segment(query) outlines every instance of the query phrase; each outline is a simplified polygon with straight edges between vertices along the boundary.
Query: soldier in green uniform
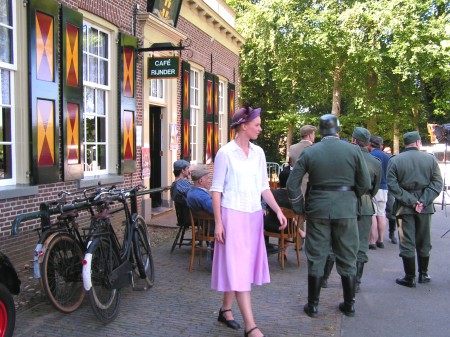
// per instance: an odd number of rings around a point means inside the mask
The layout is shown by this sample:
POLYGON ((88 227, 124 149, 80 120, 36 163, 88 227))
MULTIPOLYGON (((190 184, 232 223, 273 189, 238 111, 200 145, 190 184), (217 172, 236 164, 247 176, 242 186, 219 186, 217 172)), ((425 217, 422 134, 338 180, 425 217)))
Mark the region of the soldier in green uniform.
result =
POLYGON ((364 264, 368 262, 368 255, 367 255, 369 239, 372 225, 372 216, 375 212, 372 200, 376 195, 380 185, 382 170, 382 165, 380 160, 370 154, 368 147, 370 143, 370 133, 367 129, 360 127, 355 127, 352 137, 352 143, 358 145, 361 149, 364 158, 369 171, 371 183, 371 188, 365 194, 361 196, 358 215, 359 246, 357 254, 356 270, 356 286, 355 291, 359 293, 360 289, 361 278, 363 274, 364 264))
POLYGON ((434 212, 433 201, 441 191, 443 182, 437 161, 433 156, 419 151, 421 144, 421 139, 417 130, 403 134, 405 151, 391 158, 388 163, 387 176, 388 189, 397 202, 397 209, 396 213, 400 243, 400 256, 402 257, 405 274, 403 278, 396 279, 396 283, 411 288, 416 286, 415 277, 416 273, 415 264, 415 256, 417 252, 419 279, 419 283, 427 283, 431 280, 428 274, 429 257, 431 248, 431 216, 434 212))
POLYGON ((305 250, 308 261, 308 302, 304 307, 304 311, 311 317, 317 316, 321 285, 325 263, 331 246, 336 256, 336 263, 337 271, 341 276, 344 298, 344 302, 339 305, 339 309, 348 316, 354 316, 356 261, 359 240, 357 222, 357 214, 358 198, 368 191, 371 186, 369 173, 360 148, 354 145, 340 140, 338 134, 341 130, 338 118, 330 113, 320 118, 318 132, 324 137, 321 141, 310 147, 306 148, 297 160, 288 180, 287 185, 288 193, 294 212, 307 217, 307 232, 305 250), (300 188, 303 176, 309 172, 309 181, 306 205, 300 188))

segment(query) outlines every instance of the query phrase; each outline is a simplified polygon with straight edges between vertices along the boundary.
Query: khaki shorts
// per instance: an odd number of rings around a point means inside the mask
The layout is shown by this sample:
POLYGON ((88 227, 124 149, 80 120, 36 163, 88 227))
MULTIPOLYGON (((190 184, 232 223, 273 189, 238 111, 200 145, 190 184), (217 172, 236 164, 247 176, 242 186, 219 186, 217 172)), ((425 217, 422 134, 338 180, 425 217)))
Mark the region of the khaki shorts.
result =
POLYGON ((388 197, 388 190, 379 189, 377 193, 373 199, 372 198, 374 208, 375 210, 375 215, 378 216, 385 216, 386 214, 386 205, 388 197))

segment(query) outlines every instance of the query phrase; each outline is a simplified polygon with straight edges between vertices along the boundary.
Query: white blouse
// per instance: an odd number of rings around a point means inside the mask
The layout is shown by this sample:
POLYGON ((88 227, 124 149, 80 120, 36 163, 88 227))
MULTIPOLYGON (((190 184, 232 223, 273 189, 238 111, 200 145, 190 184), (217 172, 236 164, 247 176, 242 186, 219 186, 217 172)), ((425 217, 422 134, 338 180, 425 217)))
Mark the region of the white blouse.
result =
POLYGON ((221 206, 227 208, 239 211, 251 213, 262 209, 261 204, 261 193, 265 190, 270 189, 268 180, 265 153, 260 147, 251 143, 249 145, 249 153, 247 157, 242 149, 233 140, 228 143, 219 149, 214 162, 214 174, 212 184, 210 191, 218 192, 222 193, 221 206))

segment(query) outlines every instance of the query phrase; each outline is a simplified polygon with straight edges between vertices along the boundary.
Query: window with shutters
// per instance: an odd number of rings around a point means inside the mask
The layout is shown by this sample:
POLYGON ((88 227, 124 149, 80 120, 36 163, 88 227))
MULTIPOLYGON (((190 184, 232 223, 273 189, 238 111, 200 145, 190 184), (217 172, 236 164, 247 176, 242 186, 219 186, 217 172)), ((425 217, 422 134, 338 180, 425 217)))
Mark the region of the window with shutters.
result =
POLYGON ((194 164, 201 162, 201 156, 200 158, 202 143, 200 134, 202 125, 201 104, 201 74, 199 70, 191 68, 190 75, 190 135, 191 157, 191 163, 194 164))
POLYGON ((83 117, 84 125, 84 143, 85 176, 102 174, 107 172, 108 125, 109 111, 109 102, 111 94, 110 74, 111 72, 111 53, 110 49, 111 41, 111 34, 104 30, 89 23, 85 22, 83 26, 83 67, 84 89, 84 113, 83 117))

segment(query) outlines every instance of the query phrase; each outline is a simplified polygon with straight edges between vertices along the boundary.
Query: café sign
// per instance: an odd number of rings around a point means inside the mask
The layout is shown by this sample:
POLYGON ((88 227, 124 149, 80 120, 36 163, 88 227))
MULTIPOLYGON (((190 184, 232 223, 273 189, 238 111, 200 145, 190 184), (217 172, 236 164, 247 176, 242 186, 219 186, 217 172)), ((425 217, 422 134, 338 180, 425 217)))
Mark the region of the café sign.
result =
POLYGON ((179 57, 149 57, 148 60, 148 78, 175 78, 179 77, 180 70, 180 66, 179 57))

